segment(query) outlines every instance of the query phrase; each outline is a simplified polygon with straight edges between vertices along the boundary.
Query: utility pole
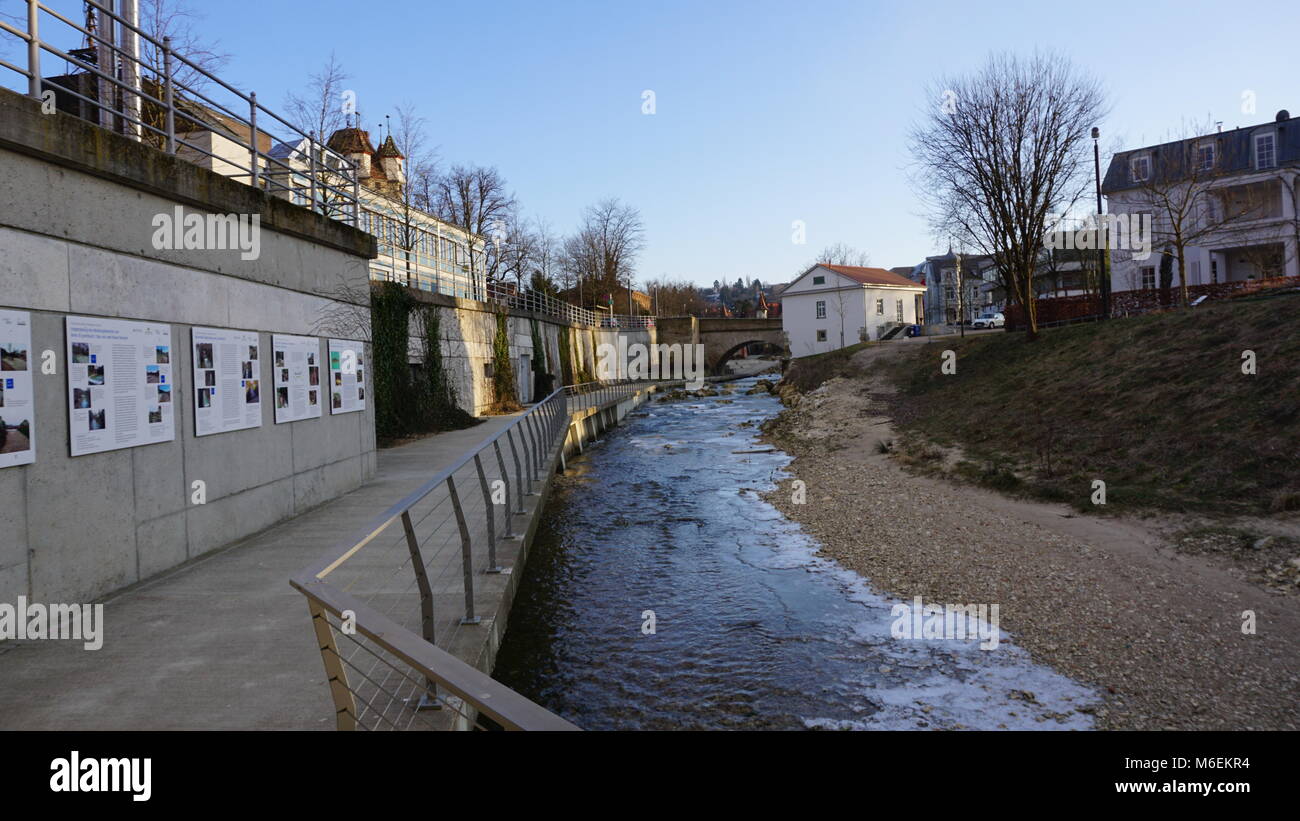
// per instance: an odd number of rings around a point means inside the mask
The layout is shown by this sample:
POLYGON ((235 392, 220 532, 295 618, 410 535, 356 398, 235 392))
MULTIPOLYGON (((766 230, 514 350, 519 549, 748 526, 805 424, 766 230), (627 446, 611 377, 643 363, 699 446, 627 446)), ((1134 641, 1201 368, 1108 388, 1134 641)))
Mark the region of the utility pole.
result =
POLYGON ((1100 173, 1099 150, 1099 139, 1100 133, 1098 127, 1092 127, 1091 134, 1094 141, 1094 163, 1096 186, 1096 199, 1098 220, 1097 229, 1098 246, 1097 250, 1102 319, 1109 319, 1111 312, 1111 285, 1107 270, 1107 258, 1108 238, 1104 229, 1105 221, 1103 213, 1100 173))

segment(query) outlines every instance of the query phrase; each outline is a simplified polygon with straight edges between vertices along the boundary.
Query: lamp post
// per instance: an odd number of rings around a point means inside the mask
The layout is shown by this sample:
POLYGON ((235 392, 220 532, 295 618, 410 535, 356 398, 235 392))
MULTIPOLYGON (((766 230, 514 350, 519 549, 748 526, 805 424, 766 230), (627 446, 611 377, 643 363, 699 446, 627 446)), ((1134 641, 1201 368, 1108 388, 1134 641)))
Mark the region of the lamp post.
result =
POLYGON ((1111 285, 1107 270, 1107 258, 1108 232, 1103 231, 1104 222, 1100 174, 1099 147, 1099 128, 1093 127, 1090 132, 1094 142, 1094 162, 1096 189, 1097 215, 1098 263, 1102 319, 1109 319, 1111 311, 1111 285))

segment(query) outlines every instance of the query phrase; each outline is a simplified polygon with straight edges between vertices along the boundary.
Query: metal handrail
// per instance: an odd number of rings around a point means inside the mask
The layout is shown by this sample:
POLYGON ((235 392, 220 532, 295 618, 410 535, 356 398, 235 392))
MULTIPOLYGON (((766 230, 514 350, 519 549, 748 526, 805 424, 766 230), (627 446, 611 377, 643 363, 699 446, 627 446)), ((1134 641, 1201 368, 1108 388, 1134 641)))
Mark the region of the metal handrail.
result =
MULTIPOLYGON (((339 649, 340 642, 351 641, 379 660, 386 653, 384 682, 394 678, 412 694, 399 711, 404 715, 443 703, 438 693, 450 693, 477 714, 488 717, 500 727, 518 730, 567 730, 578 729, 437 646, 434 641, 433 585, 427 574, 425 547, 416 534, 415 509, 439 498, 425 518, 448 503, 459 535, 465 614, 459 624, 479 623, 474 610, 475 540, 471 533, 470 489, 457 485, 457 477, 476 479, 483 497, 483 519, 472 523, 485 538, 478 539, 478 559, 486 558, 486 573, 501 572, 496 555, 497 543, 514 537, 512 517, 525 512, 523 497, 534 494, 534 484, 543 481, 557 449, 564 446, 575 407, 601 406, 634 393, 638 384, 628 380, 615 383, 587 383, 558 388, 496 433, 486 437, 308 567, 293 575, 289 583, 307 598, 335 706, 338 729, 368 729, 363 720, 368 713, 400 729, 367 695, 395 704, 401 692, 387 690, 366 671, 350 664, 363 682, 351 681, 348 658, 339 649), (408 584, 420 593, 419 633, 362 599, 356 590, 335 575, 355 563, 366 564, 367 547, 379 548, 381 537, 396 534, 399 528, 409 554, 413 578, 408 584), (494 468, 504 491, 504 520, 499 533, 497 506, 491 502, 488 475, 494 468), (355 626, 353 634, 341 629, 345 619, 355 626)), ((391 584, 396 571, 386 574, 384 584, 391 584)))
POLYGON ((307 196, 310 209, 355 226, 359 225, 359 169, 355 163, 318 141, 315 134, 303 131, 278 114, 257 102, 256 92, 245 93, 171 48, 170 38, 155 39, 126 17, 96 3, 95 14, 123 33, 124 39, 152 44, 162 54, 162 66, 149 65, 138 48, 126 50, 111 37, 92 31, 37 0, 26 0, 28 12, 26 30, 0 22, 0 30, 21 39, 27 46, 26 70, 0 60, 0 65, 26 78, 29 96, 38 100, 47 89, 91 105, 98 124, 142 142, 146 134, 157 137, 168 153, 176 154, 180 147, 234 170, 224 175, 269 191, 284 192, 291 197, 307 196), (298 140, 284 140, 257 124, 259 112, 308 142, 310 157, 328 158, 318 169, 314 161, 309 169, 297 169, 258 147, 258 136, 265 133, 273 146, 298 140), (94 65, 56 47, 41 31, 40 13, 82 35, 99 51, 106 49, 111 57, 94 65), (92 99, 70 87, 46 82, 41 75, 40 56, 43 51, 94 77, 101 89, 98 99, 92 99), (176 134, 177 118, 217 135, 248 153, 243 161, 211 151, 176 134), (199 77, 234 95, 238 102, 227 106, 194 85, 176 79, 176 67, 186 67, 199 77), (145 106, 156 111, 163 127, 146 121, 145 106), (219 119, 247 129, 247 140, 219 119), (310 184, 294 185, 295 180, 310 175, 310 184), (159 97, 146 90, 146 78, 151 82, 159 97), (288 177, 287 184, 277 177, 288 177))

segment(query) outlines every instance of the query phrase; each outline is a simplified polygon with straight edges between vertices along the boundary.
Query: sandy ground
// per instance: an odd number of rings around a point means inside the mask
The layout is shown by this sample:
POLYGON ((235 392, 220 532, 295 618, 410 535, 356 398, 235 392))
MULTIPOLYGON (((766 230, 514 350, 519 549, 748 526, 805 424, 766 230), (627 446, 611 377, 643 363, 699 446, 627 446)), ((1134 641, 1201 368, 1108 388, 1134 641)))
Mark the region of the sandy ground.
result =
MULTIPOLYGON (((892 390, 878 379, 832 379, 768 425, 766 439, 796 457, 789 471, 806 485, 806 503, 795 505, 791 478, 767 499, 821 541, 828 556, 866 577, 880 591, 908 600, 919 595, 928 603, 999 603, 1001 627, 1037 660, 1100 690, 1107 702, 1095 712, 1098 729, 1297 729, 1300 698, 1300 597, 1279 592, 1220 557, 1173 550, 1168 535, 1178 522, 1081 516, 1065 506, 1019 500, 956 481, 917 475, 877 448, 881 440, 898 442, 885 402, 870 398, 892 390), (1255 634, 1243 633, 1246 611, 1254 612, 1255 634)), ((897 349, 885 346, 860 351, 854 363, 862 366, 897 349)))

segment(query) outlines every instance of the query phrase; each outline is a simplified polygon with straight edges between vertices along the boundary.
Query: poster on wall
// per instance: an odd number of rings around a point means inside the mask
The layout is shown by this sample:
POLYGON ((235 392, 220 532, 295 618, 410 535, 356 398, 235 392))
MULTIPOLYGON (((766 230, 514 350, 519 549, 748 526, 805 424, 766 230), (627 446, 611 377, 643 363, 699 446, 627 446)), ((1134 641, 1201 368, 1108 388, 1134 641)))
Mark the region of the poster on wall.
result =
POLYGON ((363 361, 364 343, 350 340, 328 339, 330 380, 329 392, 331 414, 361 411, 365 410, 365 386, 364 375, 365 369, 363 361))
POLYGON ((35 428, 33 390, 33 370, 35 366, 31 349, 30 313, 21 311, 0 310, 0 468, 33 463, 35 459, 35 428))
POLYGON ((272 341, 275 420, 277 424, 318 417, 322 416, 321 405, 326 387, 321 378, 320 346, 318 338, 287 335, 272 335, 272 341))
POLYGON ((259 336, 257 332, 195 327, 192 331, 195 435, 201 436, 257 427, 262 424, 259 336))
POLYGON ((76 456, 173 440, 175 435, 170 325, 87 317, 68 316, 66 322, 69 425, 71 456, 76 456))

